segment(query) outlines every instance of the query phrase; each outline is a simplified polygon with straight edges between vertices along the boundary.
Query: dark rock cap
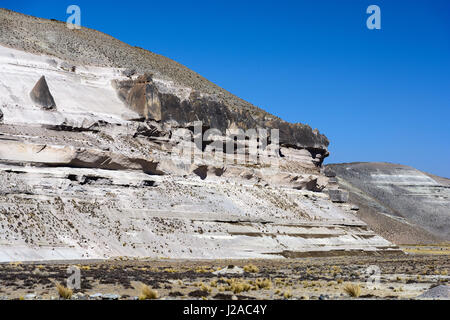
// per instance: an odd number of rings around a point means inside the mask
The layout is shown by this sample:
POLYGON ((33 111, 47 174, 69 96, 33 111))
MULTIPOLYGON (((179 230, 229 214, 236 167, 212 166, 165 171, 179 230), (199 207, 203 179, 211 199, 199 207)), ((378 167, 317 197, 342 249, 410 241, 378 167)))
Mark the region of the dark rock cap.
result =
POLYGON ((36 84, 30 93, 30 96, 34 103, 38 104, 41 107, 46 110, 52 110, 56 109, 56 105, 53 97, 50 91, 46 81, 45 76, 42 76, 36 84))

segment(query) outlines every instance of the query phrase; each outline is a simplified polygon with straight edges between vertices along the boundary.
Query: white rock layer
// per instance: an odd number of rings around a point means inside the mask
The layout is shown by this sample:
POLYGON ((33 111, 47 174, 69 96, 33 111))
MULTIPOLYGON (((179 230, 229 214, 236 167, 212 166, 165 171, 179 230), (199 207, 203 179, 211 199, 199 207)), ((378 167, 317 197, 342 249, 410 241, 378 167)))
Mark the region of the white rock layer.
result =
MULTIPOLYGON (((76 66, 73 73, 62 60, 0 47, 0 109, 3 115, 0 126, 0 262, 81 259, 101 259, 121 256, 138 257, 199 258, 269 258, 349 251, 383 252, 396 249, 389 242, 371 232, 352 212, 349 205, 332 203, 325 193, 318 192, 326 187, 328 179, 321 174, 318 162, 309 151, 283 148, 276 169, 269 163, 220 165, 206 154, 202 163, 186 164, 175 161, 171 153, 175 143, 167 138, 175 128, 170 124, 144 123, 127 120, 140 118, 123 104, 111 84, 112 80, 123 79, 121 69, 76 66), (56 103, 57 111, 46 111, 34 105, 29 96, 30 91, 43 74, 56 103), (139 128, 151 126, 158 135, 140 134, 139 128)), ((154 79, 161 91, 175 94, 182 99, 189 97, 190 89, 178 87, 166 81, 154 79)))

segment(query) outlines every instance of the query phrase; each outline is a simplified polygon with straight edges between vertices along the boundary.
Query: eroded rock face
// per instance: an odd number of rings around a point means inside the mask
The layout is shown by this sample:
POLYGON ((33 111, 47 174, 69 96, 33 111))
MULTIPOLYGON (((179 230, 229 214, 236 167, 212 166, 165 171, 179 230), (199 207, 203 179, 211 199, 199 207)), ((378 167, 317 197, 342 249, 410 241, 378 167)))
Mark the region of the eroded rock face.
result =
POLYGON ((152 79, 152 75, 145 74, 140 76, 135 80, 130 80, 118 82, 116 81, 113 82, 117 89, 119 97, 122 99, 129 108, 148 120, 162 121, 161 106, 158 90, 152 79))
POLYGON ((30 93, 30 96, 33 101, 34 102, 38 105, 44 109, 48 110, 52 110, 56 109, 56 105, 53 97, 51 93, 50 92, 48 85, 46 81, 45 76, 42 76, 38 81, 30 93))
POLYGON ((196 121, 202 122, 205 128, 219 130, 224 135, 229 129, 246 131, 258 128, 279 130, 279 141, 282 146, 306 151, 308 156, 312 156, 316 165, 320 166, 329 154, 327 149, 328 143, 327 138, 309 127, 301 124, 291 124, 269 115, 261 114, 258 118, 248 110, 231 110, 224 104, 208 96, 203 96, 195 91, 191 93, 188 99, 182 100, 176 94, 164 93, 159 92, 150 75, 144 74, 133 80, 113 81, 113 85, 122 101, 131 109, 147 119, 166 122, 174 121, 182 126, 187 126, 196 121))
POLYGON ((0 61, 5 62, 0 69, 0 105, 4 115, 0 130, 0 241, 0 261, 26 260, 99 259, 121 256, 213 259, 218 258, 272 258, 303 255, 319 251, 391 251, 396 249, 390 243, 368 230, 348 206, 333 203, 325 192, 329 179, 321 174, 321 164, 328 151, 326 138, 307 126, 286 123, 257 109, 231 107, 229 101, 147 75, 122 74, 122 69, 77 66, 75 70, 60 70, 64 62, 52 57, 36 55, 0 46, 0 61), (58 102, 58 111, 35 107, 17 85, 17 74, 22 74, 20 86, 33 87, 37 78, 44 74, 45 78, 35 91, 51 94, 44 86, 46 78, 52 86, 52 94, 58 102), (269 132, 254 140, 252 135, 235 140, 234 130, 280 128, 280 146, 269 132), (258 152, 254 159, 237 151, 250 150, 255 147, 258 152), (198 132, 196 123, 202 121, 198 132))

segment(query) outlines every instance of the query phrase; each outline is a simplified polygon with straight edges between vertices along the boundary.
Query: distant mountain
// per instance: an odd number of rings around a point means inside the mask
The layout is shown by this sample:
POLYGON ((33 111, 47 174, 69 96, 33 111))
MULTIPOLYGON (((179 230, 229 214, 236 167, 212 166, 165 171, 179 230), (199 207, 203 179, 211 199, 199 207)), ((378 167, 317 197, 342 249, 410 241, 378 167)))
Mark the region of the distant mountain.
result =
POLYGON ((346 163, 326 165, 326 171, 336 173, 340 188, 348 190, 350 194, 349 201, 358 205, 360 209, 358 216, 379 234, 397 244, 434 243, 450 241, 450 179, 439 177, 425 173, 408 166, 385 163, 346 163))

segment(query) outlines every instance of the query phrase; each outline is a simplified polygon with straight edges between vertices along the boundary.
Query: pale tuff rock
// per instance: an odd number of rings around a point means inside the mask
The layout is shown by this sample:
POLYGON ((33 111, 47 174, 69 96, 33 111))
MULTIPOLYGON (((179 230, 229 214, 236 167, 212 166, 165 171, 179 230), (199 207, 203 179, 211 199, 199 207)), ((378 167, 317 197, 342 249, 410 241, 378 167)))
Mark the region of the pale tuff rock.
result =
POLYGON ((236 266, 232 266, 232 265, 219 270, 213 272, 213 274, 218 276, 221 275, 241 275, 244 273, 244 269, 236 266))
POLYGON ((52 110, 56 108, 56 105, 52 95, 50 92, 49 88, 46 81, 45 76, 42 76, 36 84, 30 93, 30 96, 33 101, 41 107, 46 110, 52 110))
MULTIPOLYGON (((71 75, 84 73, 87 65, 119 70, 110 80, 129 80, 130 73, 123 74, 123 70, 135 70, 137 74, 154 74, 153 82, 158 87, 162 121, 174 120, 183 125, 188 122, 201 121, 211 128, 216 128, 224 132, 233 121, 241 129, 245 130, 259 128, 276 128, 280 130, 280 143, 285 146, 309 150, 320 163, 328 156, 328 138, 304 124, 294 124, 286 122, 235 96, 185 67, 167 58, 142 49, 130 46, 111 37, 96 31, 82 28, 76 32, 68 29, 65 24, 56 23, 43 19, 31 17, 6 10, 0 8, 0 43, 12 48, 48 56, 50 47, 53 55, 59 59, 58 66, 67 61, 77 65, 75 72, 67 71, 71 75), (49 34, 58 35, 50 38, 49 34)), ((90 83, 99 81, 98 76, 85 80, 90 83)), ((107 102, 111 103, 112 97, 108 96, 108 101, 101 102, 104 106, 107 102)), ((144 110, 145 105, 140 104, 137 110, 144 110)), ((143 97, 143 90, 137 95, 143 97)), ((158 118, 158 111, 153 117, 158 118)), ((159 105, 154 101, 157 110, 159 105)), ((45 64, 49 64, 46 57, 45 64)), ((128 113, 126 118, 131 119, 128 113)))
MULTIPOLYGON (((100 259, 122 256, 214 259, 219 258, 271 258, 345 252, 392 252, 397 248, 367 228, 347 205, 333 203, 326 193, 329 179, 321 173, 322 161, 328 154, 326 138, 302 124, 290 124, 257 109, 233 108, 216 96, 174 84, 157 74, 153 77, 140 71, 124 73, 124 69, 78 65, 74 68, 64 68, 64 60, 44 55, 37 55, 0 46, 0 105, 4 115, 0 132, 0 261, 14 261, 78 259, 100 259), (36 91, 50 94, 43 83, 51 83, 51 95, 58 104, 58 111, 37 107, 29 92, 41 75, 45 76, 36 91), (252 136, 236 141, 230 132, 252 129, 269 129, 256 140, 252 136), (280 129, 280 145, 270 129, 280 129), (258 150, 257 156, 251 158, 247 152, 253 148, 258 150), (199 130, 195 124, 199 121, 203 122, 199 130)), ((48 99, 44 105, 53 105, 48 99)))

